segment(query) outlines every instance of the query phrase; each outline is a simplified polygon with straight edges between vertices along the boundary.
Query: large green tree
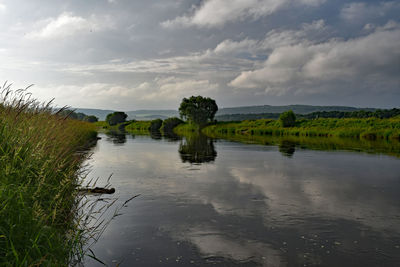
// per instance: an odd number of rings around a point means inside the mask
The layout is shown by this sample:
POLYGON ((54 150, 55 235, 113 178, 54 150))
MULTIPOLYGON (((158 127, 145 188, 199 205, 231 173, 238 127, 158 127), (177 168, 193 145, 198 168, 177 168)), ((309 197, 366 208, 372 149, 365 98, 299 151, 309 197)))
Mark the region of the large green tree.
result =
POLYGON ((291 110, 284 112, 280 115, 279 120, 281 124, 282 127, 294 127, 296 122, 296 118, 295 113, 291 110))
POLYGON ((126 121, 127 115, 126 113, 122 112, 115 112, 107 115, 106 120, 107 123, 112 126, 126 121))
POLYGON ((215 115, 218 110, 218 106, 214 100, 208 97, 196 96, 192 96, 189 98, 184 98, 181 103, 179 108, 179 112, 181 117, 188 120, 189 122, 194 123, 200 126, 206 125, 209 121, 213 121, 215 115))

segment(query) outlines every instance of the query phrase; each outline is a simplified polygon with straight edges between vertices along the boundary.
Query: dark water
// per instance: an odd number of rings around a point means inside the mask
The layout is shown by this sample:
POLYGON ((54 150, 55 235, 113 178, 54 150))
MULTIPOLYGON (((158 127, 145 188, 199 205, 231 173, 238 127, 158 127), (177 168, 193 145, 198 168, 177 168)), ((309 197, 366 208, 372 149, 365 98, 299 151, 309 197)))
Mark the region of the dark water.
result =
MULTIPOLYGON (((101 136, 91 161, 92 168, 91 177, 99 177, 98 186, 104 184, 109 175, 113 173, 111 183, 116 189, 115 197, 119 199, 116 205, 120 205, 133 195, 142 194, 130 202, 122 211, 123 215, 113 219, 97 243, 91 247, 97 257, 111 266, 187 266, 400 266, 400 159, 396 157, 358 152, 307 150, 287 141, 275 146, 251 145, 205 138, 167 139, 154 136, 101 136)), ((100 266, 98 262, 88 258, 84 266, 100 266)))

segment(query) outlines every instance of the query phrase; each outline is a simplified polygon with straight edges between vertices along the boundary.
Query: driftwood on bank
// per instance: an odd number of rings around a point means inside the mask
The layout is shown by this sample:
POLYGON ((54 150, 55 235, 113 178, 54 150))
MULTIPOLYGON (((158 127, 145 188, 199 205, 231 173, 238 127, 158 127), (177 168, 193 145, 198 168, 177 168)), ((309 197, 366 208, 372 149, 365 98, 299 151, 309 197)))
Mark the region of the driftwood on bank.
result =
POLYGON ((96 187, 94 188, 82 188, 78 189, 79 191, 80 192, 85 193, 102 194, 113 194, 115 192, 115 188, 106 188, 96 187))

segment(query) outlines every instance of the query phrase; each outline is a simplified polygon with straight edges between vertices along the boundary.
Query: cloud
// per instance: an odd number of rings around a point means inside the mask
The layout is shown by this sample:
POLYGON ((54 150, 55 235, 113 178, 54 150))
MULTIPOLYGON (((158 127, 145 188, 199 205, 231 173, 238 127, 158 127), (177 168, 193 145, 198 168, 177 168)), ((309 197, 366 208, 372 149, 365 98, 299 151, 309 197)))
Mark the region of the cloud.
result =
POLYGON ((184 97, 201 94, 204 95, 212 95, 218 89, 218 85, 207 80, 186 79, 175 77, 156 77, 154 80, 143 82, 135 86, 125 86, 114 83, 89 83, 81 85, 59 85, 35 86, 32 90, 36 97, 43 100, 49 100, 46 96, 50 94, 57 96, 54 102, 61 106, 73 103, 77 107, 92 107, 93 103, 101 106, 118 109, 122 106, 141 105, 152 105, 157 104, 162 106, 160 102, 164 104, 177 106, 179 101, 184 97))
POLYGON ((107 17, 99 18, 93 15, 88 18, 85 18, 73 15, 72 13, 65 12, 54 18, 50 18, 37 22, 38 27, 39 29, 33 31, 27 34, 27 37, 31 39, 55 39, 68 37, 76 34, 83 33, 88 33, 92 32, 101 31, 112 28, 113 24, 111 20, 107 17))
POLYGON ((268 244, 256 240, 246 239, 239 236, 229 237, 226 232, 220 231, 214 227, 208 225, 204 225, 191 227, 191 225, 185 225, 187 228, 181 227, 175 230, 178 240, 188 241, 195 245, 203 256, 208 257, 218 257, 230 259, 239 262, 245 263, 250 261, 257 262, 259 266, 267 267, 268 266, 286 266, 286 263, 283 258, 281 251, 268 244))
POLYGON ((210 0, 202 2, 204 3, 198 7, 193 8, 192 14, 178 17, 174 19, 162 22, 161 25, 166 28, 172 28, 178 26, 189 27, 187 26, 209 27, 207 28, 215 27, 219 27, 229 22, 238 21, 242 21, 246 19, 257 19, 261 17, 267 16, 279 10, 292 4, 296 4, 314 6, 318 5, 324 2, 324 0, 245 0, 247 1, 239 0, 233 0, 229 1, 223 0, 210 0))
POLYGON ((214 53, 218 55, 235 54, 248 52, 254 56, 259 55, 265 55, 275 49, 284 46, 294 45, 300 42, 309 42, 309 40, 316 42, 325 36, 329 31, 328 27, 325 26, 324 20, 318 20, 310 23, 306 23, 302 24, 299 30, 288 30, 284 31, 276 30, 272 30, 267 33, 264 39, 260 40, 246 39, 239 41, 234 41, 229 39, 225 40, 218 44, 214 50, 214 53))
POLYGON ((0 13, 1 13, 5 12, 7 8, 6 5, 5 5, 1 3, 0 4, 0 13))
POLYGON ((279 95, 290 93, 314 93, 333 90, 341 90, 337 88, 342 83, 346 85, 342 90, 347 89, 350 85, 354 87, 374 90, 380 86, 385 85, 378 90, 398 90, 399 80, 398 75, 399 71, 400 47, 400 28, 392 23, 390 27, 383 27, 366 36, 347 40, 338 40, 334 39, 320 43, 311 43, 306 41, 275 48, 261 68, 243 72, 230 82, 230 86, 241 88, 258 88, 268 94, 279 95))
POLYGON ((362 2, 354 2, 345 5, 342 9, 340 13, 340 17, 345 20, 351 22, 357 23, 361 23, 367 20, 384 17, 390 12, 400 12, 400 3, 396 2, 381 2, 378 4, 370 4, 362 2))
POLYGON ((218 89, 218 85, 213 83, 207 80, 201 80, 187 79, 172 77, 167 77, 169 78, 156 79, 156 83, 160 89, 152 94, 144 96, 144 99, 153 99, 158 102, 160 99, 169 100, 179 99, 193 95, 209 95, 214 92, 218 89))

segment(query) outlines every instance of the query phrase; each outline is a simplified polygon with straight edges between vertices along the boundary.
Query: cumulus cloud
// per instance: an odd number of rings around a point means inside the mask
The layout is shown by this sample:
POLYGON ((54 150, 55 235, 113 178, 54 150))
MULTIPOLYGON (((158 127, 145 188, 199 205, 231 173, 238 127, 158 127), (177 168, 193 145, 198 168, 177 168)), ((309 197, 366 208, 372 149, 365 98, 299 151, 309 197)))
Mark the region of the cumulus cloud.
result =
POLYGON ((384 82, 388 91, 399 85, 400 39, 400 28, 383 27, 366 36, 347 40, 337 40, 333 39, 322 43, 311 44, 306 41, 277 48, 271 53, 261 68, 243 72, 230 82, 230 86, 241 88, 259 88, 268 93, 278 95, 289 93, 313 93, 330 90, 341 82, 350 85, 356 85, 360 88, 373 88, 384 82))
POLYGON ((347 21, 359 23, 367 20, 381 17, 385 17, 387 13, 392 12, 400 12, 400 2, 381 2, 378 4, 370 4, 363 2, 355 2, 347 4, 343 7, 340 13, 340 17, 347 21))
POLYGON ((52 39, 63 38, 71 36, 80 33, 86 33, 98 31, 101 31, 112 28, 113 23, 110 19, 106 18, 99 18, 93 15, 88 18, 84 18, 71 13, 65 12, 54 18, 50 18, 39 21, 37 24, 38 29, 35 30, 27 34, 27 37, 31 39, 52 39))
POLYGON ((316 42, 325 37, 329 30, 325 25, 324 20, 319 20, 307 23, 302 24, 299 30, 272 30, 267 33, 264 39, 256 40, 246 38, 240 41, 235 41, 228 39, 223 41, 217 45, 213 52, 218 55, 223 55, 227 54, 229 55, 247 52, 255 56, 260 54, 264 55, 274 49, 284 46, 293 45, 302 42, 316 42))
POLYGON ((233 0, 229 1, 223 0, 206 0, 198 7, 193 9, 192 14, 178 17, 174 19, 165 21, 161 23, 162 26, 168 28, 179 26, 188 27, 188 26, 209 27, 217 27, 222 26, 227 23, 239 20, 240 21, 247 19, 256 19, 261 17, 270 15, 279 10, 292 4, 299 4, 303 5, 316 6, 324 2, 324 0, 248 0, 244 1, 240 0, 233 0))

